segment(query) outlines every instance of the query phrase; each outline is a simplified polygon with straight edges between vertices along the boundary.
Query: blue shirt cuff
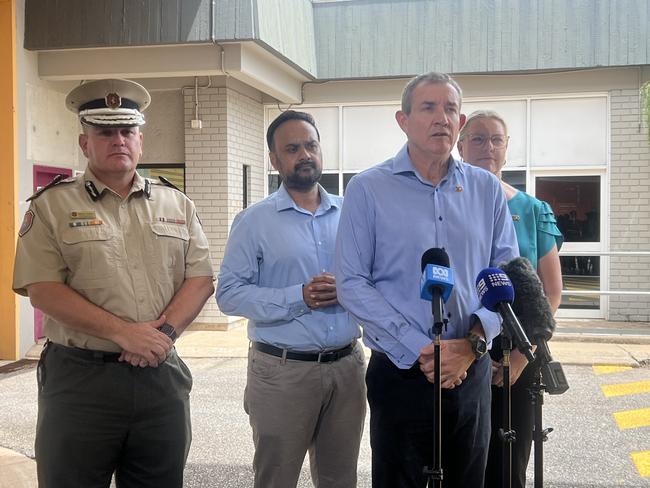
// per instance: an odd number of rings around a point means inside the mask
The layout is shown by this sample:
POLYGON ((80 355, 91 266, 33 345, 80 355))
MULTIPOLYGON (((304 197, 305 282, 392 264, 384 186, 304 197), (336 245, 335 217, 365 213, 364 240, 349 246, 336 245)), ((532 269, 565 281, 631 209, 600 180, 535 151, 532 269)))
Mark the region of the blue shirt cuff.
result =
POLYGON ((501 330, 501 320, 499 315, 486 309, 483 306, 472 314, 477 316, 481 322, 485 336, 486 341, 490 344, 492 340, 500 334, 501 330))
POLYGON ((310 310, 306 303, 304 302, 303 297, 303 287, 302 283, 297 285, 291 286, 286 288, 286 294, 287 304, 289 308, 291 314, 295 317, 303 315, 309 312, 310 310))
POLYGON ((420 355, 420 350, 425 346, 433 342, 429 337, 418 330, 414 327, 409 327, 398 343, 391 350, 386 352, 387 355, 396 366, 401 369, 408 369, 412 367, 418 359, 420 355))

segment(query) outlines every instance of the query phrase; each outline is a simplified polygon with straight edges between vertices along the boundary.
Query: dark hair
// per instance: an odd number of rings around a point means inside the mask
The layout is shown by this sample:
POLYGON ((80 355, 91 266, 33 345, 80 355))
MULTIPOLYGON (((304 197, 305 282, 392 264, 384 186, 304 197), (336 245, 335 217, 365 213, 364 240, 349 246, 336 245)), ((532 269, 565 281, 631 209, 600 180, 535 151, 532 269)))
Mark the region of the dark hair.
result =
POLYGON ((291 120, 299 120, 307 122, 315 129, 319 143, 320 141, 320 135, 315 123, 314 119, 310 113, 288 110, 282 113, 268 126, 266 137, 268 147, 270 151, 274 151, 274 135, 276 130, 283 124, 291 120))

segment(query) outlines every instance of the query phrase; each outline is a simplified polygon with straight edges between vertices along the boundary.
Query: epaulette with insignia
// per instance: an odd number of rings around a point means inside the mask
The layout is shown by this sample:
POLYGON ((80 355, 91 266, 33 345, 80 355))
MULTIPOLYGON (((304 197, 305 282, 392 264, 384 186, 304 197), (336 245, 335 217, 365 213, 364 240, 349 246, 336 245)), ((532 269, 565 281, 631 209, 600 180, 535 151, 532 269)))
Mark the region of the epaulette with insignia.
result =
POLYGON ((25 201, 29 201, 28 202, 37 198, 44 192, 49 189, 61 183, 68 183, 76 181, 76 177, 66 177, 66 175, 59 174, 54 177, 51 182, 46 185, 38 190, 31 196, 25 201))
POLYGON ((159 176, 158 178, 163 185, 174 189, 182 193, 185 193, 172 183, 166 178, 162 176, 159 176))

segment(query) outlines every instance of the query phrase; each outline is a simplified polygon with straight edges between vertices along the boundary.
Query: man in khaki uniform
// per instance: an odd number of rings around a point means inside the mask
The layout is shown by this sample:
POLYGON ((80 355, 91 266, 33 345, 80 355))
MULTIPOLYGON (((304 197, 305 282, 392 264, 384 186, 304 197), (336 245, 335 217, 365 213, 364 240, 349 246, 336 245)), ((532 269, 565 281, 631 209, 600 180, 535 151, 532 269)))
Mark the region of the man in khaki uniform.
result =
POLYGON ((143 112, 151 100, 143 86, 127 80, 100 80, 78 86, 68 94, 65 105, 79 115, 83 130, 78 142, 89 162, 84 175, 57 181, 33 195, 19 233, 13 287, 17 293, 28 296, 34 306, 44 311, 44 330, 48 339, 38 366, 39 406, 35 449, 40 487, 108 487, 114 472, 118 487, 180 487, 191 438, 189 396, 192 380, 188 368, 176 354, 172 343, 196 316, 215 289, 207 242, 192 202, 179 190, 141 178, 135 169, 142 152, 143 112))

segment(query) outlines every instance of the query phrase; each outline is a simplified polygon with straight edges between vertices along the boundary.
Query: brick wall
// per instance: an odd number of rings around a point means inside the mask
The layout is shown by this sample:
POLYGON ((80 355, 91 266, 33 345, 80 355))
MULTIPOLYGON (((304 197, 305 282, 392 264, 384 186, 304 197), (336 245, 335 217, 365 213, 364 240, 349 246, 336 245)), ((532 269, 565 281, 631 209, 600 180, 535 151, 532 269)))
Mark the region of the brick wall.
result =
MULTIPOLYGON (((187 194, 195 203, 210 245, 214 268, 218 272, 232 220, 242 208, 242 168, 245 163, 250 166, 250 201, 258 201, 263 195, 264 174, 263 143, 263 108, 260 102, 227 87, 199 89, 199 117, 202 122, 202 130, 190 129, 190 122, 194 117, 194 90, 187 90, 184 96, 186 186, 187 194)), ((218 310, 214 299, 210 299, 195 322, 201 324, 221 324, 231 321, 218 310)))
MULTIPOLYGON (((610 182, 610 250, 615 251, 650 251, 650 145, 648 141, 648 128, 640 119, 640 107, 638 90, 611 90, 611 161, 610 182)), ((633 256, 611 257, 610 264, 610 290, 639 290, 650 291, 650 257, 633 256)), ((611 296, 609 306, 609 319, 625 321, 650 321, 650 297, 632 296, 611 296)))

